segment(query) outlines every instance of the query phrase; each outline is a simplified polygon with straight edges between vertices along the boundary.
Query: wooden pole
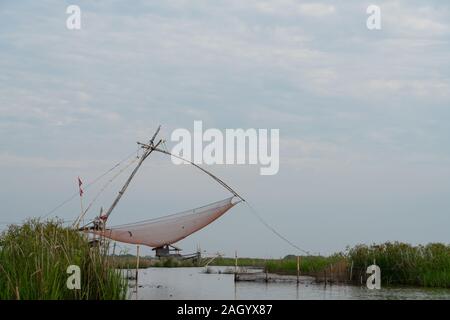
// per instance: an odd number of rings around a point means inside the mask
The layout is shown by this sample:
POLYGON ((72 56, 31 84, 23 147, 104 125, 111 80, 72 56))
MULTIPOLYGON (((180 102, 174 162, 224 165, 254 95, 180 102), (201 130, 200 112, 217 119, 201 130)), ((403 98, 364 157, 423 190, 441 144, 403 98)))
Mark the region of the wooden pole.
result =
POLYGON ((81 187, 82 183, 79 176, 78 177, 78 183, 80 199, 80 207, 81 211, 80 214, 75 220, 72 225, 76 228, 78 229, 79 227, 80 222, 84 219, 84 214, 85 216, 86 212, 84 212, 83 203, 83 191, 81 187))
POLYGON ((237 275, 237 270, 238 262, 237 251, 235 251, 235 260, 234 275, 234 281, 236 282, 238 276, 237 275))
POLYGON ((330 267, 330 285, 332 285, 332 282, 335 276, 333 272, 333 264, 331 264, 330 267))
POLYGON ((143 155, 142 155, 140 160, 137 165, 132 172, 120 191, 112 204, 105 214, 106 217, 108 218, 111 213, 118 203, 128 187, 131 181, 145 160, 154 150, 156 148, 162 143, 162 139, 155 145, 154 146, 153 141, 160 129, 160 127, 158 127, 158 128, 151 140, 149 145, 140 144, 147 149, 143 155))
MULTIPOLYGON (((84 196, 80 195, 80 209, 81 207, 80 219, 83 218, 84 214, 83 203, 83 197, 84 196)), ((80 221, 78 218, 76 227, 78 228, 79 226, 79 224, 81 220, 80 221)))
POLYGON ((139 248, 140 248, 138 244, 137 247, 137 253, 136 272, 135 276, 136 280, 136 300, 138 296, 138 277, 139 261, 139 248))
POLYGON ((268 280, 268 273, 267 262, 266 261, 268 260, 265 260, 265 281, 267 284, 268 280))
POLYGON ((350 270, 350 279, 348 280, 352 281, 352 280, 353 269, 354 263, 352 259, 350 270))
POLYGON ((301 257, 297 256, 297 285, 300 281, 299 277, 300 275, 300 258, 301 257))

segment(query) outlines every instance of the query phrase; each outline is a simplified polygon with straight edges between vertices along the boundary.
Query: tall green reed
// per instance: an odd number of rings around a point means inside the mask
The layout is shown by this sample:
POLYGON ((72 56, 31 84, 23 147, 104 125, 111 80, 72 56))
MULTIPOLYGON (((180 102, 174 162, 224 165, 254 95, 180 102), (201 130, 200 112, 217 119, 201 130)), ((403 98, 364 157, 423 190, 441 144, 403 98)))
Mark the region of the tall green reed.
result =
POLYGON ((429 287, 450 287, 450 246, 439 243, 433 243, 423 246, 424 245, 413 246, 409 244, 398 242, 386 242, 386 243, 375 245, 358 245, 352 248, 348 249, 348 259, 354 263, 353 281, 365 276, 366 267, 374 263, 380 267, 382 284, 391 285, 415 285, 429 287))
POLYGON ((126 280, 115 270, 109 266, 107 258, 98 247, 91 247, 86 237, 74 230, 63 227, 60 221, 50 221, 42 222, 38 220, 30 220, 22 225, 12 225, 0 235, 0 299, 124 299, 126 295, 126 280), (81 290, 69 290, 66 285, 69 275, 67 269, 69 265, 76 265, 80 267, 81 273, 81 290))

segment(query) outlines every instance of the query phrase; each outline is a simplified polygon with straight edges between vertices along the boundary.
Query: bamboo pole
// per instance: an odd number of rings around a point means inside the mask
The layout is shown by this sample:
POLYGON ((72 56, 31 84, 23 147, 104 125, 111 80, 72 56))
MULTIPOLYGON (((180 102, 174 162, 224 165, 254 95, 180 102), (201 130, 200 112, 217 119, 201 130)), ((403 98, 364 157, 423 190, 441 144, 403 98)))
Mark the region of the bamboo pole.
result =
POLYGON ((350 279, 348 280, 352 281, 353 269, 354 263, 352 259, 350 270, 350 279))
POLYGON ((237 273, 238 259, 237 252, 235 249, 235 260, 234 275, 234 280, 236 283, 237 277, 237 273))
POLYGON ((80 208, 81 210, 80 217, 81 218, 77 219, 77 224, 76 226, 78 229, 79 225, 79 224, 84 215, 83 201, 83 197, 84 196, 80 195, 80 208))
POLYGON ((138 143, 146 149, 145 153, 142 155, 137 165, 132 172, 120 191, 112 204, 105 214, 106 217, 108 218, 113 210, 116 206, 127 189, 131 181, 145 160, 162 142, 162 140, 161 140, 155 145, 154 146, 153 141, 158 133, 159 133, 160 127, 160 125, 151 140, 149 145, 138 143))
POLYGON ((265 281, 267 284, 268 280, 268 272, 267 263, 267 259, 265 259, 265 281))
MULTIPOLYGON (((82 218, 84 217, 85 211, 84 213, 83 202, 83 195, 81 191, 81 187, 79 183, 78 184, 80 192, 80 214, 73 223, 73 226, 77 228, 78 229, 82 218)), ((78 182, 80 178, 78 176, 78 182)))
POLYGON ((333 280, 335 277, 335 273, 333 271, 333 264, 331 264, 330 267, 330 285, 332 285, 333 280))
POLYGON ((136 268, 136 272, 135 276, 136 280, 136 300, 138 297, 138 277, 139 261, 139 248, 140 248, 138 244, 137 247, 137 251, 136 268))

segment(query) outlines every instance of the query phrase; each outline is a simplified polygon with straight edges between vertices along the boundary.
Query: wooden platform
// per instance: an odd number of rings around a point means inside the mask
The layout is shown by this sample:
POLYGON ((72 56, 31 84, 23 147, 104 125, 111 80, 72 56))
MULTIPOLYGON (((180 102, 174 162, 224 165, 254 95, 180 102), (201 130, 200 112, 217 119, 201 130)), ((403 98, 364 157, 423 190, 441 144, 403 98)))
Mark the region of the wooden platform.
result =
POLYGON ((240 281, 263 282, 286 282, 297 283, 297 280, 300 283, 309 284, 315 282, 315 278, 308 276, 301 276, 297 279, 297 276, 289 275, 283 275, 268 273, 260 272, 256 272, 258 273, 252 272, 254 273, 236 273, 234 278, 236 282, 240 281))

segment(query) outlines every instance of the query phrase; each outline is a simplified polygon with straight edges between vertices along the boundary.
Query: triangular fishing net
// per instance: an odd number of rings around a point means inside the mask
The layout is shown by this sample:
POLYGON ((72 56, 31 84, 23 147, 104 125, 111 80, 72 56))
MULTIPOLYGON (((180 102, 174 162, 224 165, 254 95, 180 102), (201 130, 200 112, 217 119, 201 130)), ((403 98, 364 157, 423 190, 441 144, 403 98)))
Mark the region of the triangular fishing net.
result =
POLYGON ((233 196, 224 200, 218 201, 205 206, 158 218, 146 220, 134 223, 121 225, 100 230, 88 230, 87 232, 103 236, 110 239, 126 243, 146 245, 152 247, 159 247, 175 243, 206 226, 224 214, 238 202, 233 202, 233 196))

